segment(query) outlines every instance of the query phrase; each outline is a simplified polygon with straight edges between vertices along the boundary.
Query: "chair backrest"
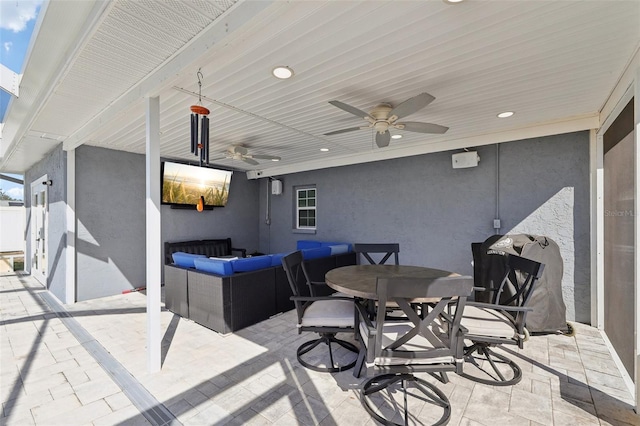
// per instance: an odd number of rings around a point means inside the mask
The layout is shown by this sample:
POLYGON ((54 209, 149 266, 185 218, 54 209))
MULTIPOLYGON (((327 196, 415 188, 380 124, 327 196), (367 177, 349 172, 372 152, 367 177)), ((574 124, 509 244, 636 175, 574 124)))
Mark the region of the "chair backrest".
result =
POLYGON ((506 259, 507 269, 501 282, 498 288, 493 290, 491 303, 521 307, 526 306, 530 299, 534 289, 536 281, 541 277, 544 269, 544 265, 538 262, 522 257, 507 254, 506 259))
MULTIPOLYGON (((281 259, 284 270, 291 289, 294 296, 315 296, 313 287, 311 283, 303 261, 303 256, 301 251, 296 251, 285 256, 281 259)), ((299 315, 303 314, 305 303, 298 301, 294 301, 294 303, 299 315)))
POLYGON ((399 243, 355 243, 353 247, 354 252, 359 254, 367 260, 371 265, 380 264, 385 264, 389 258, 394 255, 395 265, 399 265, 399 243), (381 254, 384 256, 378 261, 374 260, 371 254, 381 254))
POLYGON ((395 371, 407 368, 411 371, 420 371, 416 365, 424 364, 424 371, 434 370, 433 364, 429 362, 429 358, 451 357, 452 362, 442 362, 452 368, 461 368, 463 355, 463 336, 460 330, 460 322, 467 299, 473 292, 473 278, 469 276, 456 276, 431 279, 413 278, 377 278, 377 293, 378 299, 377 318, 384 318, 388 302, 395 302, 404 312, 409 321, 377 321, 374 352, 376 358, 400 358, 411 359, 411 366, 394 366, 395 371), (418 335, 429 341, 430 347, 417 350, 409 350, 400 348, 405 344, 418 335), (400 333, 392 340, 389 333, 383 334, 383 330, 396 327, 400 333), (424 301, 431 298, 432 305, 427 311, 425 306, 415 302, 424 301), (446 323, 446 331, 441 327, 446 323), (443 318, 447 319, 443 324, 443 318))

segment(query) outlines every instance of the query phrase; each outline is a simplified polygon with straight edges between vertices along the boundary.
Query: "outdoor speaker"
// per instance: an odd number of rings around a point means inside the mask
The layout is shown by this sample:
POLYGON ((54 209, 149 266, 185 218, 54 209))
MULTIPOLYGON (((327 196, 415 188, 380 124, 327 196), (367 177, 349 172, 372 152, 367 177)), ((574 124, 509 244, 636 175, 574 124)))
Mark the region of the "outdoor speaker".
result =
POLYGON ((465 152, 452 155, 452 166, 454 169, 459 168, 463 168, 476 167, 480 159, 476 151, 468 151, 470 152, 465 152))
POLYGON ((278 180, 272 180, 271 183, 271 191, 273 195, 278 195, 282 194, 282 181, 278 180))

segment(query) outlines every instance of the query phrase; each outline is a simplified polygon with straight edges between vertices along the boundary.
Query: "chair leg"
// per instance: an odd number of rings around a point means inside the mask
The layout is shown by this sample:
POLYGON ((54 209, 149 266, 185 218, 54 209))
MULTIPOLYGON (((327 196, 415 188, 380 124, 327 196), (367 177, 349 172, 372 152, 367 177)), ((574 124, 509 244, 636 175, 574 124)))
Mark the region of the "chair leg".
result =
POLYGON ((361 393, 361 402, 366 411, 371 415, 374 420, 384 425, 405 425, 409 423, 408 399, 409 395, 407 391, 408 383, 413 383, 416 390, 422 393, 424 396, 418 396, 413 393, 411 395, 433 405, 433 406, 442 410, 443 414, 433 425, 446 425, 451 415, 451 406, 449 401, 445 394, 434 385, 411 374, 386 374, 375 376, 364 383, 361 393), (393 386, 397 387, 398 382, 403 395, 403 409, 401 415, 403 419, 403 423, 397 423, 390 419, 383 416, 382 413, 388 409, 396 413, 398 408, 398 401, 388 401, 398 392, 388 389, 393 386), (377 393, 387 391, 385 396, 383 396, 383 407, 380 407, 380 398, 375 399, 377 393))
POLYGON ((366 347, 363 346, 363 347, 359 352, 355 367, 353 373, 354 377, 359 378, 361 374, 364 363, 364 362, 366 355, 366 347))
POLYGON ((334 334, 326 333, 322 333, 320 338, 303 343, 297 350, 297 358, 299 363, 310 370, 321 372, 332 372, 330 373, 345 371, 355 366, 357 359, 345 365, 335 365, 331 343, 336 343, 353 353, 360 353, 357 347, 351 343, 336 338, 334 334), (305 361, 302 357, 322 343, 326 344, 328 348, 330 363, 330 367, 320 367, 305 361))
POLYGON ((458 375, 476 382, 496 386, 509 386, 514 385, 520 382, 522 378, 522 372, 520 368, 516 363, 505 356, 495 352, 487 345, 476 343, 465 349, 465 362, 463 368, 465 371, 468 366, 473 366, 478 375, 470 374, 464 371, 458 375), (500 367, 506 364, 512 372, 506 378, 504 372, 500 367), (477 359, 473 356, 473 352, 477 352, 480 360, 484 361, 484 366, 480 366, 477 359))

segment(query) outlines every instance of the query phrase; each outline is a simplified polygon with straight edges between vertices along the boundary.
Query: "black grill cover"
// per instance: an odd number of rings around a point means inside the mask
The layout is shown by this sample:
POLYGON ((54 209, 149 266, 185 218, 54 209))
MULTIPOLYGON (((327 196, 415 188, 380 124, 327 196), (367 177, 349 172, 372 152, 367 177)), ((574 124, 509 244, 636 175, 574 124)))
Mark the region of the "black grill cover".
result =
MULTIPOLYGON (((541 278, 537 281, 528 306, 534 309, 527 314, 526 326, 530 333, 547 333, 568 332, 568 327, 566 321, 566 307, 563 300, 562 289, 563 262, 558 245, 550 237, 524 234, 514 234, 501 236, 495 235, 489 238, 479 246, 471 249, 480 253, 474 253, 474 273, 479 272, 476 285, 487 288, 499 284, 506 270, 505 253, 516 255, 536 261, 545 265, 541 278), (476 264, 478 258, 480 265, 476 264)), ((488 302, 489 292, 477 292, 476 300, 488 302), (481 297, 484 301, 477 297, 482 293, 481 297)))

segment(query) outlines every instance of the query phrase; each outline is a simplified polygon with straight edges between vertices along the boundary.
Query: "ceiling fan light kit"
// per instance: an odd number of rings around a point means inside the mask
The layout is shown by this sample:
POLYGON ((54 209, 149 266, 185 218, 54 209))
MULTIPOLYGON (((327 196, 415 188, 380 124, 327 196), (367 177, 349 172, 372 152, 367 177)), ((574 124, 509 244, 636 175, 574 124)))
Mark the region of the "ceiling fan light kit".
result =
POLYGON ((448 129, 448 127, 430 123, 414 122, 398 122, 398 120, 412 114, 425 107, 436 99, 428 93, 422 93, 399 104, 395 108, 386 103, 379 104, 368 113, 352 106, 336 100, 329 101, 330 104, 365 120, 369 124, 365 126, 356 127, 330 132, 323 135, 329 136, 364 129, 373 128, 376 132, 376 145, 381 148, 388 146, 391 138, 390 129, 395 129, 421 133, 444 134, 448 129))

